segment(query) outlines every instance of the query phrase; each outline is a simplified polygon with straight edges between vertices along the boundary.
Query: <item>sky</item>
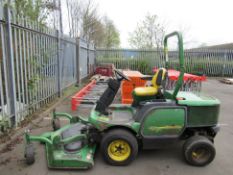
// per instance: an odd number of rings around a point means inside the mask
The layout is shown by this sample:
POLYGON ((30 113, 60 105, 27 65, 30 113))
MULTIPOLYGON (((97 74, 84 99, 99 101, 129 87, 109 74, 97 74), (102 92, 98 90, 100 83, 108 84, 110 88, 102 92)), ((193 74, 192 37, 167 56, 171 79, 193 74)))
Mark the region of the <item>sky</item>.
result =
POLYGON ((186 47, 197 47, 202 44, 213 45, 233 42, 233 25, 232 21, 233 15, 233 0, 94 0, 98 6, 100 15, 106 15, 113 20, 120 33, 121 47, 125 48, 129 48, 130 46, 128 42, 130 32, 133 32, 138 22, 142 21, 147 13, 154 14, 159 17, 159 21, 165 25, 166 29, 166 34, 175 30, 180 30, 184 32, 183 36, 185 41, 188 43, 186 47))

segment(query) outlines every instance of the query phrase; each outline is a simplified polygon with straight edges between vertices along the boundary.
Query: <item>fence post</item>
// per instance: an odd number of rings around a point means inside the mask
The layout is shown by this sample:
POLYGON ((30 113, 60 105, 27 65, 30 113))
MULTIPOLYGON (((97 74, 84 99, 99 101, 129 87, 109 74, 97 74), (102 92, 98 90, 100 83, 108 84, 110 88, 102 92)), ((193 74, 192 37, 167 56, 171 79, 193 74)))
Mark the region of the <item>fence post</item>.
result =
POLYGON ((95 71, 97 64, 97 55, 96 57, 97 53, 96 46, 94 44, 94 71, 95 71))
POLYGON ((76 81, 76 86, 80 86, 81 81, 80 78, 80 40, 78 37, 76 40, 76 79, 77 83, 76 81))
POLYGON ((61 43, 60 38, 60 33, 58 29, 56 33, 57 33, 57 89, 58 97, 61 97, 61 76, 60 65, 61 67, 60 62, 61 57, 60 48, 61 43))
POLYGON ((11 18, 11 14, 9 5, 10 1, 7 2, 9 3, 5 5, 4 9, 4 13, 6 20, 6 33, 5 37, 6 45, 6 55, 7 79, 6 81, 8 89, 8 93, 7 95, 9 99, 9 108, 11 125, 14 126, 16 123, 16 94, 15 81, 14 62, 13 48, 12 41, 12 35, 11 18))
POLYGON ((86 41, 87 43, 87 75, 88 77, 90 73, 89 66, 89 62, 90 64, 89 59, 90 50, 89 46, 90 48, 90 43, 86 41))
POLYGON ((222 77, 224 77, 224 72, 226 67, 227 55, 227 50, 225 50, 224 53, 224 58, 223 63, 224 61, 223 65, 222 70, 222 77))

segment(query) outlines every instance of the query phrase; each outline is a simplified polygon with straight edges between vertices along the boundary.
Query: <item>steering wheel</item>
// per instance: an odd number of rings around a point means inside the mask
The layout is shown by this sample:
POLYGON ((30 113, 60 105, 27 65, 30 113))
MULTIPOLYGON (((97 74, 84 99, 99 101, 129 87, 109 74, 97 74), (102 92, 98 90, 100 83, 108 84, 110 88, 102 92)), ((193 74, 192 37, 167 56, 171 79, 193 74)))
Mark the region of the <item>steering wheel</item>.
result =
POLYGON ((116 69, 114 69, 114 70, 116 74, 116 76, 120 77, 120 79, 124 79, 128 81, 131 81, 131 79, 125 75, 120 71, 116 69))

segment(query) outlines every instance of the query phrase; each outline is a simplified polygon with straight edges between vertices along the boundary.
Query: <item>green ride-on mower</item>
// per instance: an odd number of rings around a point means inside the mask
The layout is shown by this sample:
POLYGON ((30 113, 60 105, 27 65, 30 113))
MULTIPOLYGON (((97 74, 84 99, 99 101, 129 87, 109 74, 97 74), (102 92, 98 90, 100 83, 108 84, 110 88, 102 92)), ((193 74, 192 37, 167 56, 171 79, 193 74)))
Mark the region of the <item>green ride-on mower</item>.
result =
POLYGON ((39 136, 33 136, 26 132, 25 135, 26 140, 25 157, 28 164, 34 163, 35 159, 35 153, 32 142, 36 141, 45 143, 46 153, 49 168, 85 169, 94 166, 94 156, 97 145, 100 145, 100 149, 103 157, 106 162, 112 165, 127 165, 135 159, 138 153, 139 148, 146 149, 159 149, 177 142, 184 140, 183 152, 185 160, 191 165, 202 166, 209 164, 215 158, 214 138, 219 130, 218 120, 220 101, 214 98, 205 95, 179 91, 182 85, 184 73, 184 59, 182 35, 177 31, 165 36, 164 47, 166 58, 166 66, 168 62, 167 39, 173 36, 177 36, 179 47, 179 67, 180 73, 178 81, 174 90, 166 90, 167 72, 165 68, 160 68, 151 79, 152 86, 148 87, 139 87, 134 89, 133 94, 134 101, 132 105, 118 104, 111 104, 120 86, 122 80, 131 80, 119 70, 115 70, 116 78, 109 80, 108 87, 97 102, 90 114, 88 118, 80 117, 74 117, 65 113, 58 113, 54 112, 53 119, 53 126, 55 131, 45 133, 39 136), (59 117, 68 118, 71 123, 60 128, 59 117))

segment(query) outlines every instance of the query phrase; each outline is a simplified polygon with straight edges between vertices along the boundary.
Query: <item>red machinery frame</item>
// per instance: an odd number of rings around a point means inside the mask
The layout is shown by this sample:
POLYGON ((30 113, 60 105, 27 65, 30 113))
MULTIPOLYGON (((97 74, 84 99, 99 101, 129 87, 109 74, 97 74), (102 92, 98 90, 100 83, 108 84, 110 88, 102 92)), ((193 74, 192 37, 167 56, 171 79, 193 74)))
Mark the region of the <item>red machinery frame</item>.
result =
POLYGON ((91 90, 96 84, 96 80, 92 80, 91 82, 84 87, 77 93, 73 96, 72 97, 71 104, 71 108, 73 111, 77 110, 78 106, 82 103, 81 102, 85 95, 89 93, 90 90, 91 92, 91 90))

